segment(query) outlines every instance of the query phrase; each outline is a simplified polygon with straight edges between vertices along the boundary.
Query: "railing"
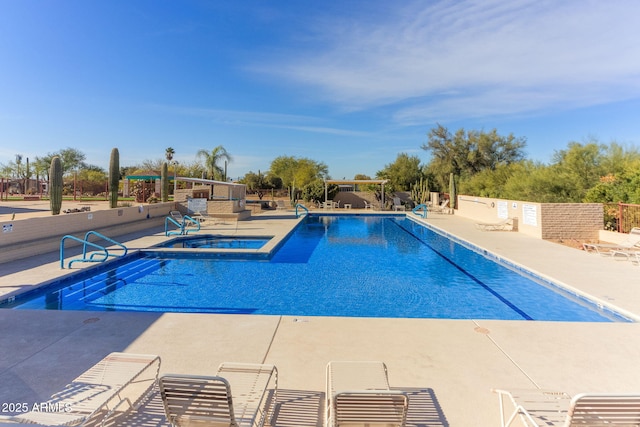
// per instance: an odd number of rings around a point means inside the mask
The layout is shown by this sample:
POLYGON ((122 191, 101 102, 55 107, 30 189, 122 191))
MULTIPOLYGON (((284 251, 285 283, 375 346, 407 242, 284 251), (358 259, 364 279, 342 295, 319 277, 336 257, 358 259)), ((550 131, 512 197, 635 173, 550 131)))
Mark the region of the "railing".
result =
POLYGON ((165 220, 165 236, 167 237, 170 235, 182 235, 182 224, 181 224, 171 217, 166 217, 165 220), (180 232, 172 231, 168 231, 168 227, 170 223, 174 224, 176 226, 180 229, 180 232))
POLYGON ((306 212, 306 216, 307 214, 308 216, 309 212, 308 208, 301 204, 296 204, 295 209, 295 214, 297 219, 299 216, 298 209, 300 208, 306 212))
POLYGON ((84 239, 81 239, 71 235, 66 235, 61 239, 60 246, 60 267, 64 270, 65 246, 65 240, 70 239, 82 243, 82 257, 80 258, 69 261, 67 268, 70 268, 74 262, 105 262, 110 256, 119 257, 125 256, 127 254, 128 250, 126 246, 95 231, 90 231, 85 234, 84 239), (93 243, 88 240, 91 235, 94 235, 115 245, 121 247, 115 250, 123 250, 122 254, 111 254, 106 247, 93 243), (88 253, 87 248, 91 247, 97 250, 97 252, 88 253))
POLYGON ((194 232, 199 231, 201 227, 200 222, 189 216, 183 216, 181 224, 173 218, 169 216, 165 218, 165 236, 174 235, 185 235, 190 232, 194 232), (168 227, 170 223, 175 225, 179 227, 179 231, 169 231, 168 227), (196 227, 193 229, 189 229, 190 224, 196 227))
POLYGON ((428 209, 426 204, 420 204, 413 208, 411 212, 422 217, 423 218, 427 218, 427 215, 428 209), (421 213, 419 212, 422 208, 423 211, 421 213))
POLYGON ((628 233, 632 228, 640 226, 640 205, 636 204, 618 203, 608 203, 603 204, 604 214, 604 229, 607 230, 628 233))

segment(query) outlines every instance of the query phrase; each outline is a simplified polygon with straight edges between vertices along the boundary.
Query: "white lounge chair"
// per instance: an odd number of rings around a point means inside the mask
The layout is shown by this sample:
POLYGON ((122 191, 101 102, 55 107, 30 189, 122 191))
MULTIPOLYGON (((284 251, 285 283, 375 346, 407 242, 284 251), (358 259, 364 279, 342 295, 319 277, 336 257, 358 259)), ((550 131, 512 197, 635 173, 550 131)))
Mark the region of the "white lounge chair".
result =
POLYGON ((640 246, 636 249, 615 249, 610 252, 611 257, 615 259, 621 259, 628 260, 635 264, 640 265, 640 246))
POLYGON ((159 380, 161 397, 165 408, 166 417, 172 426, 188 426, 192 425, 242 427, 263 426, 271 409, 275 404, 277 389, 277 368, 273 365, 230 363, 222 363, 219 368, 216 376, 163 375, 159 380), (273 393, 268 392, 270 383, 274 384, 273 393))
POLYGON ((102 418, 102 424, 113 415, 122 411, 121 406, 127 404, 126 409, 136 408, 157 381, 160 367, 160 357, 155 355, 120 353, 111 353, 69 384, 60 392, 55 394, 46 402, 37 404, 36 409, 16 415, 8 416, 0 416, 0 423, 5 421, 55 426, 78 426, 89 422, 93 425, 97 419, 102 418))
POLYGON ((435 206, 430 209, 431 212, 440 213, 448 213, 450 212, 450 208, 448 207, 449 203, 449 199, 445 199, 447 200, 443 200, 439 206, 435 206))
POLYGON ((640 426, 640 394, 592 394, 586 393, 577 395, 573 398, 564 392, 545 390, 516 390, 508 391, 495 389, 494 392, 498 393, 500 405, 502 427, 510 426, 518 416, 526 426, 543 427, 559 426, 568 427, 640 426), (509 398, 515 407, 514 412, 506 419, 503 401, 505 397, 509 398))
POLYGON ((587 252, 594 252, 603 255, 613 255, 612 251, 619 250, 637 249, 640 250, 640 228, 634 226, 630 231, 627 237, 621 242, 617 244, 607 244, 583 243, 583 249, 587 252))
POLYGON ((333 361, 327 365, 326 382, 326 427, 401 427, 405 425, 408 406, 408 396, 404 392, 397 390, 390 390, 389 385, 386 365, 382 362, 353 361, 337 362, 333 361))
POLYGON ((365 199, 364 204, 364 209, 373 209, 373 204, 368 202, 365 199))
POLYGON ((208 219, 210 218, 207 211, 198 211, 193 213, 192 218, 200 223, 204 222, 208 219))
POLYGON ((501 221, 494 223, 476 223, 476 228, 477 228, 483 231, 502 231, 509 230, 509 231, 513 229, 513 218, 508 218, 501 221))

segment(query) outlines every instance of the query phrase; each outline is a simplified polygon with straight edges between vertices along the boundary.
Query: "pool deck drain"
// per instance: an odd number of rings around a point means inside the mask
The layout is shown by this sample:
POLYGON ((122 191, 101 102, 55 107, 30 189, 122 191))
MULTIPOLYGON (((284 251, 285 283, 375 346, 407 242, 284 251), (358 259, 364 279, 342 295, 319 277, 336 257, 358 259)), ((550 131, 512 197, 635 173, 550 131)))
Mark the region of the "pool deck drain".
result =
MULTIPOLYGON (((331 360, 383 360, 388 364, 391 387, 409 391, 411 400, 409 425, 458 427, 499 425, 498 398, 489 389, 539 387, 558 389, 574 394, 585 391, 640 393, 640 385, 634 373, 640 356, 640 323, 597 323, 361 318, 139 313, 128 313, 0 310, 0 384, 0 402, 42 402, 109 352, 122 351, 159 354, 162 358, 161 372, 213 374, 221 361, 275 363, 279 370, 280 407, 272 423, 276 426, 322 426, 325 364, 331 360)), ((449 215, 434 215, 426 222, 490 251, 636 316, 640 315, 640 268, 626 261, 620 262, 515 233, 477 231, 472 221, 449 215)), ((14 262, 6 269, 0 263, 0 292, 24 288, 62 274, 56 257, 43 258, 14 262)), ((287 220, 266 216, 262 219, 216 226, 216 232, 234 234, 286 234, 296 221, 291 211, 287 220)), ((128 420, 122 420, 121 425, 166 425, 155 401, 128 420)), ((164 240, 164 236, 149 236, 130 241, 131 247, 143 247, 164 240)))

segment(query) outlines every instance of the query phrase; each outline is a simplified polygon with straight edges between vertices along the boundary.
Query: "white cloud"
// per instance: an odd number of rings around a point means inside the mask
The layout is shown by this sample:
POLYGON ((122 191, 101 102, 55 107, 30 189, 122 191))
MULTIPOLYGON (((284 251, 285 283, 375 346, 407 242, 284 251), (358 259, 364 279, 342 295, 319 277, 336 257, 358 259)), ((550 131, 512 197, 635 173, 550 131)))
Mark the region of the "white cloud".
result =
POLYGON ((547 109, 570 108, 617 101, 640 96, 640 28, 635 21, 640 14, 640 3, 633 1, 509 1, 467 1, 417 2, 390 15, 387 7, 378 20, 322 21, 322 27, 313 28, 317 35, 325 35, 302 51, 296 51, 277 58, 277 64, 256 66, 254 70, 270 73, 317 89, 317 96, 347 110, 364 110, 386 105, 397 109, 395 117, 400 123, 409 124, 416 120, 443 117, 459 118, 534 112, 547 109))
POLYGON ((150 108, 176 114, 206 118, 222 124, 236 126, 253 126, 286 129, 304 132, 336 135, 364 137, 371 136, 372 133, 339 128, 321 125, 327 120, 310 116, 287 114, 247 111, 226 110, 191 107, 184 107, 153 104, 150 108))

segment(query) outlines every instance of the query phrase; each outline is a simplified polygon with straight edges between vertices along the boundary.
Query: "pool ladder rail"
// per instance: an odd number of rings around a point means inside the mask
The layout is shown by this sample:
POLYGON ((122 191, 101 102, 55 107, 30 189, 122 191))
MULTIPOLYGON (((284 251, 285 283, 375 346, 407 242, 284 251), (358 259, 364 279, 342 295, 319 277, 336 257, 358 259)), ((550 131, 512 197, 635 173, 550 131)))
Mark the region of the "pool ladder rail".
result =
POLYGON ((299 208, 305 211, 306 215, 309 215, 309 209, 305 206, 302 204, 296 204, 295 209, 295 215, 297 219, 301 214, 299 214, 299 208))
POLYGON ((82 257, 70 260, 68 264, 67 268, 71 268, 73 263, 78 262, 104 262, 110 257, 124 257, 128 252, 128 248, 123 244, 95 231, 90 231, 85 234, 84 239, 81 239, 72 235, 66 235, 62 237, 60 244, 60 267, 64 270, 64 261, 65 257, 64 253, 66 240, 72 240, 82 244, 82 257), (118 247, 111 250, 123 251, 121 253, 110 253, 108 249, 105 247, 89 241, 89 237, 93 235, 118 247), (96 250, 97 251, 88 252, 88 246, 96 250))
POLYGON ((411 212, 422 217, 423 218, 427 218, 427 215, 428 209, 426 204, 420 204, 413 208, 411 212), (418 212, 422 209, 424 210, 422 212, 418 212))
POLYGON ((201 226, 199 221, 189 216, 186 215, 182 217, 182 222, 179 222, 171 216, 167 216, 165 219, 165 236, 167 237, 171 235, 186 235, 190 232, 195 232, 200 231, 201 226), (172 224, 178 227, 179 231, 169 231, 169 225, 172 224))

